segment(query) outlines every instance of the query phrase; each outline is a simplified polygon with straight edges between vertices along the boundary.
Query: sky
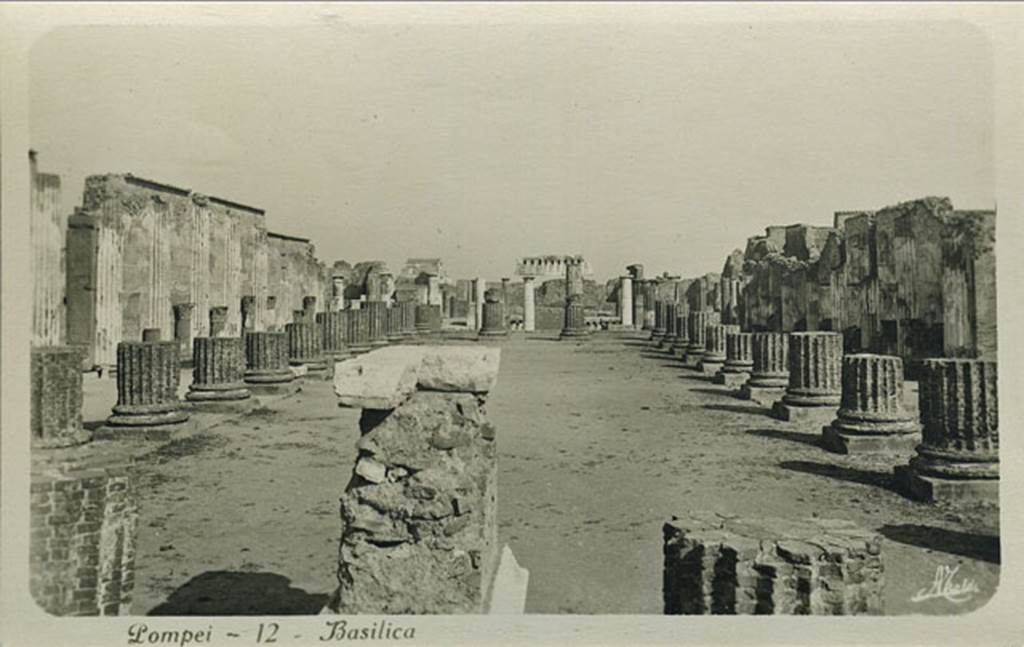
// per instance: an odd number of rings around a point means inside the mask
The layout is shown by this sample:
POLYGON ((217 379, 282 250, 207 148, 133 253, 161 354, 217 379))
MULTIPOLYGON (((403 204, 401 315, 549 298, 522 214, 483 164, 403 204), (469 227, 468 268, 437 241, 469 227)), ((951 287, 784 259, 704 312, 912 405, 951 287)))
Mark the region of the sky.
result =
POLYGON ((599 280, 619 276, 630 263, 643 262, 647 272, 694 276, 721 269, 726 255, 771 224, 829 224, 835 211, 880 207, 928 195, 949 196, 958 208, 994 208, 992 61, 986 36, 961 22, 884 22, 688 23, 684 20, 622 24, 546 23, 406 24, 392 21, 376 24, 327 21, 322 25, 267 27, 92 26, 57 29, 35 43, 30 58, 30 137, 42 170, 63 176, 65 211, 79 205, 86 175, 125 172, 266 209, 269 230, 312 239, 323 261, 385 260, 396 271, 408 257, 442 257, 450 276, 495 279, 513 274, 518 256, 583 253, 599 280))

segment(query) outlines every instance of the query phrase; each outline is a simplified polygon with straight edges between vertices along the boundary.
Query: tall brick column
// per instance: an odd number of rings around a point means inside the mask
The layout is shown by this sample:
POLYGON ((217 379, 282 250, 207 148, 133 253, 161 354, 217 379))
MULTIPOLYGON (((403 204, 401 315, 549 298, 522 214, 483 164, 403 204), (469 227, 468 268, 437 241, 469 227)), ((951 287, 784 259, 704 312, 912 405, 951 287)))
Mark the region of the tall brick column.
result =
POLYGON ((912 449, 920 439, 920 426, 915 416, 906 410, 904 403, 904 376, 902 359, 898 357, 872 354, 854 354, 843 357, 842 374, 842 397, 836 420, 823 429, 822 443, 825 448, 841 453, 896 451, 912 449))
POLYGON ((242 338, 229 337, 215 338, 199 337, 194 339, 193 364, 193 379, 185 398, 197 408, 208 411, 232 411, 245 406, 251 401, 251 394, 243 380, 245 368, 245 356, 242 338))
POLYGON ((788 359, 789 365, 789 381, 784 396, 773 405, 773 413, 779 420, 827 424, 834 417, 842 396, 841 379, 842 372, 843 340, 841 333, 829 332, 794 332, 789 335, 788 359))
POLYGON ((322 334, 320 328, 313 322, 302 321, 287 324, 286 329, 288 340, 289 363, 293 366, 305 366, 308 373, 315 374, 322 374, 328 368, 324 358, 322 334))
POLYGON ((386 338, 389 343, 400 343, 404 338, 402 327, 402 314, 401 309, 398 303, 393 303, 386 309, 385 324, 385 328, 386 338))
POLYGON ((483 319, 482 326, 479 333, 479 337, 487 338, 502 337, 507 337, 509 333, 507 329, 503 303, 500 302, 499 296, 495 290, 491 289, 485 292, 485 300, 483 312, 483 319))
POLYGON ((172 306, 174 319, 174 339, 178 343, 179 357, 181 360, 190 359, 192 350, 192 318, 195 307, 195 303, 179 303, 172 306))
POLYGON ((753 364, 750 379, 740 388, 740 396, 765 406, 770 406, 783 395, 789 380, 788 349, 789 345, 788 333, 770 332, 753 333, 752 342, 753 364))
POLYGON ((722 368, 727 357, 726 339, 728 334, 739 332, 739 325, 713 324, 706 327, 706 334, 705 350, 700 360, 700 370, 707 375, 714 375, 722 368))
POLYGON ((288 343, 287 332, 248 332, 245 337, 246 369, 244 376, 244 381, 251 392, 259 394, 270 394, 289 393, 295 391, 295 374, 289 369, 288 354, 288 343))
POLYGON ((117 349, 117 377, 118 399, 111 416, 107 418, 105 425, 97 430, 96 438, 135 437, 151 439, 166 439, 174 432, 180 430, 189 417, 178 396, 180 381, 180 367, 176 342, 119 342, 117 349))
POLYGON ((323 342, 323 351, 332 363, 346 359, 351 356, 346 342, 348 331, 348 318, 350 310, 336 310, 328 312, 317 313, 316 318, 317 323, 321 330, 321 335, 323 342))
POLYGON ((256 297, 252 295, 246 295, 241 297, 241 314, 242 330, 240 339, 244 339, 245 334, 256 330, 256 297))
POLYGON ((82 417, 83 390, 82 365, 85 350, 81 347, 65 346, 38 347, 31 350, 31 394, 30 421, 32 448, 66 447, 87 442, 92 438, 92 432, 84 429, 82 417))
POLYGON ((689 311, 685 303, 677 303, 676 326, 676 333, 675 340, 670 350, 673 355, 681 359, 684 357, 690 341, 688 319, 689 321, 689 311))
POLYGON ((225 335, 228 315, 228 310, 227 306, 215 306, 210 308, 209 315, 209 337, 216 337, 225 335))
POLYGON ((708 324, 708 312, 704 310, 690 311, 688 323, 688 332, 689 340, 684 361, 688 364, 696 367, 703 355, 706 349, 706 332, 708 324))
POLYGON ((334 386, 342 406, 362 408, 357 460, 341 500, 342 532, 340 542, 337 590, 324 612, 343 614, 452 614, 485 612, 498 556, 495 428, 486 420, 486 397, 496 381, 501 350, 487 346, 394 346, 339 364, 334 386))
POLYGON ((358 355, 371 350, 369 332, 369 314, 367 310, 363 309, 349 310, 348 323, 348 340, 350 352, 354 355, 358 355))
POLYGON ((733 388, 739 387, 747 381, 753 366, 752 333, 730 332, 726 334, 726 359, 722 367, 715 376, 714 382, 733 388))
POLYGON ((665 615, 882 615, 884 611, 884 569, 881 554, 882 536, 846 520, 811 518, 807 519, 747 518, 697 511, 672 520, 663 526, 664 554, 663 596, 665 615))
POLYGON ((365 305, 369 318, 369 338, 371 347, 377 347, 384 346, 388 344, 387 335, 386 321, 387 313, 387 304, 383 301, 367 301, 365 305))
POLYGON ((992 361, 965 359, 930 359, 924 361, 919 387, 919 406, 922 425, 922 441, 908 467, 896 468, 897 476, 910 496, 928 501, 947 500, 965 500, 998 501, 999 455, 997 362, 992 361))

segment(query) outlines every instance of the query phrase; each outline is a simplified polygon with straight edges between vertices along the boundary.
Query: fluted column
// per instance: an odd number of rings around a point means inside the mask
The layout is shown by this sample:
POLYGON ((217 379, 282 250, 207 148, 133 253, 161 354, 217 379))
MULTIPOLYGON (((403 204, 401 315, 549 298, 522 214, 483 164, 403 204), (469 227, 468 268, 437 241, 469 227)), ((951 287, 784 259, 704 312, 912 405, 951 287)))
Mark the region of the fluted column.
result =
POLYGON ((664 300, 655 300, 655 321, 654 328, 651 335, 651 339, 655 346, 659 344, 666 334, 667 310, 668 302, 664 300))
POLYGON ((180 359, 191 358, 192 344, 192 319, 195 303, 179 303, 172 306, 174 318, 174 338, 178 345, 180 359))
POLYGON ((723 367, 727 356, 726 339, 728 334, 739 332, 739 327, 734 325, 716 324, 706 326, 705 339, 705 350, 700 359, 700 368, 706 374, 714 375, 723 367))
POLYGON ((41 448, 64 447, 88 442, 92 437, 92 432, 83 427, 82 413, 83 393, 82 366, 84 347, 53 346, 31 348, 31 390, 30 423, 32 446, 41 448))
POLYGON ((620 318, 622 327, 626 329, 631 329, 634 324, 633 282, 631 276, 621 276, 620 281, 619 297, 618 301, 620 318))
POLYGON ((790 421, 801 421, 826 423, 830 421, 840 403, 842 391, 841 384, 843 348, 841 334, 832 332, 790 332, 788 353, 789 381, 782 399, 775 404, 773 411, 779 419, 790 421))
POLYGON ((289 369, 287 332, 249 332, 245 337, 246 369, 244 375, 244 381, 250 390, 257 393, 275 393, 294 389, 292 384, 295 379, 294 373, 289 369))
POLYGON ((918 442, 920 426, 914 416, 904 406, 904 376, 902 359, 898 357, 872 354, 845 355, 842 366, 842 395, 837 417, 831 424, 823 429, 823 445, 828 449, 842 453, 851 453, 911 449, 918 442))
POLYGON ((690 342, 689 331, 689 312, 687 306, 683 303, 677 304, 676 325, 676 336, 671 348, 672 354, 681 358, 685 354, 690 342))
POLYGON ((480 337, 503 337, 508 336, 503 306, 496 291, 492 289, 485 292, 485 300, 483 312, 483 322, 479 334, 480 337))
POLYGON ((217 337, 221 336, 225 333, 228 315, 228 310, 227 306, 215 306, 210 308, 209 315, 209 337, 217 337))
POLYGON ((634 279, 633 305, 633 325, 635 330, 646 329, 645 320, 645 314, 646 310, 645 301, 646 297, 642 279, 634 279))
POLYGON ((995 361, 964 359, 930 359, 923 362, 919 391, 920 418, 923 426, 921 442, 906 471, 910 495, 928 500, 998 500, 999 456, 997 366, 995 361))
POLYGON ((230 337, 215 338, 199 337, 193 340, 193 381, 185 398, 197 406, 207 408, 232 402, 238 403, 249 399, 251 395, 243 381, 245 358, 242 338, 230 337))
POLYGON ((189 417, 178 396, 180 373, 177 343, 172 341, 158 342, 120 342, 117 347, 117 381, 118 397, 111 416, 106 421, 106 425, 97 432, 97 437, 108 437, 120 435, 158 436, 178 429, 189 417))
POLYGON ((323 342, 323 349, 326 355, 330 356, 335 361, 343 360, 351 356, 346 342, 348 331, 348 321, 349 311, 343 310, 329 311, 316 314, 316 320, 321 330, 321 335, 323 342))
POLYGON ((652 331, 655 327, 655 308, 657 292, 657 285, 655 280, 646 280, 644 283, 645 298, 644 302, 645 312, 644 316, 645 320, 644 328, 652 331))
POLYGON ((348 342, 350 352, 354 355, 358 355, 366 352, 371 349, 369 338, 369 316, 367 310, 361 309, 349 310, 348 323, 348 342))
POLYGON ((732 388, 740 387, 748 380, 753 363, 752 352, 752 334, 739 332, 739 325, 728 325, 726 336, 726 359, 712 381, 732 388))
POLYGON ((708 312, 703 310, 689 312, 688 329, 689 343, 687 347, 687 362, 695 361, 700 359, 706 349, 706 331, 708 323, 708 312))
POLYGON ((523 277, 524 301, 524 331, 529 332, 535 331, 535 279, 532 275, 523 277))
POLYGON ((678 306, 675 302, 665 302, 664 323, 665 333, 659 343, 659 347, 670 351, 677 339, 677 331, 676 327, 678 306))
POLYGON ((385 321, 385 330, 386 338, 389 343, 400 343, 404 337, 402 329, 402 314, 401 309, 398 303, 395 303, 386 308, 385 321))
POLYGON ((753 333, 752 342, 753 363, 749 385, 767 388, 785 388, 789 382, 789 373, 788 352, 789 346, 788 333, 770 332, 753 333))
POLYGON ((440 306, 428 304, 417 304, 415 312, 415 327, 417 334, 439 334, 441 329, 441 317, 440 306))
POLYGON ((412 301, 404 301, 399 303, 401 310, 401 329, 403 337, 408 338, 413 337, 417 334, 416 327, 416 310, 417 304, 412 301))
POLYGON ((286 329, 288 340, 289 363, 293 366, 305 366, 307 371, 311 373, 323 372, 327 369, 323 353, 323 343, 320 329, 315 322, 302 321, 287 324, 286 329))
POLYGON ((387 345, 386 319, 387 315, 387 304, 383 301, 367 301, 365 307, 369 316, 369 338, 371 347, 378 347, 387 345))

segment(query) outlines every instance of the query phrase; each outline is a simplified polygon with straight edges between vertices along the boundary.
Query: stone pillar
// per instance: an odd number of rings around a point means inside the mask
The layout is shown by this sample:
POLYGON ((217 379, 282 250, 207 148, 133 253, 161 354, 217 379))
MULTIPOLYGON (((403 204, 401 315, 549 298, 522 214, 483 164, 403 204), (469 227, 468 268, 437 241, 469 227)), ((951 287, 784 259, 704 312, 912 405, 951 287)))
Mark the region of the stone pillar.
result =
POLYGON ((245 338, 246 370, 244 374, 244 381, 250 391, 259 394, 268 394, 289 393, 295 391, 295 374, 289 369, 288 354, 288 343, 287 332, 248 332, 245 338))
POLYGON ((678 339, 676 325, 678 306, 675 302, 666 302, 664 309, 664 314, 665 334, 661 339, 658 347, 670 351, 678 339))
POLYGON ((415 337, 417 332, 416 327, 416 310, 417 304, 412 301, 400 302, 401 314, 401 330, 404 338, 408 338, 415 337))
POLYGON ((688 365, 697 366, 706 349, 706 331, 708 323, 708 312, 703 310, 689 312, 688 329, 689 342, 684 360, 688 365))
POLYGON ((174 338, 178 345, 179 359, 191 358, 192 341, 192 316, 195 305, 194 303, 179 303, 173 305, 174 325, 174 338))
POLYGON ((659 299, 655 301, 654 324, 654 329, 652 330, 651 339, 655 346, 659 346, 666 334, 667 306, 669 302, 659 299))
POLYGON ((897 477, 908 496, 927 501, 998 501, 999 479, 999 451, 997 365, 995 361, 964 359, 924 359, 919 387, 919 407, 922 426, 922 440, 908 466, 896 468, 897 477))
POLYGON ((30 417, 31 443, 33 448, 65 447, 88 442, 92 437, 92 432, 84 429, 82 420, 83 382, 81 366, 85 348, 69 346, 31 348, 31 394, 30 417))
POLYGON ((578 339, 586 337, 589 333, 586 326, 583 290, 582 263, 568 259, 565 263, 566 272, 564 325, 560 335, 560 339, 578 339))
POLYGON ((822 446, 838 453, 852 453, 902 451, 913 449, 920 439, 920 427, 915 416, 906 410, 904 403, 904 376, 902 360, 898 357, 872 354, 853 354, 844 357, 842 367, 842 395, 837 417, 830 425, 823 428, 822 446))
POLYGON ((308 373, 315 374, 321 374, 328 369, 325 361, 323 351, 323 343, 320 329, 315 322, 300 321, 286 324, 286 332, 288 336, 289 365, 294 366, 305 366, 308 373))
POLYGON ((675 340, 670 350, 673 355, 681 359, 684 358, 690 341, 688 319, 689 321, 689 312, 685 303, 678 303, 676 311, 676 335, 675 340))
POLYGON ((345 309, 345 300, 344 296, 345 288, 345 281, 344 277, 338 276, 332 277, 332 289, 331 310, 336 311, 345 309))
POLYGON ((425 304, 417 304, 415 312, 415 325, 416 333, 420 335, 431 335, 440 334, 441 330, 441 317, 440 306, 425 304))
POLYGON ((484 403, 495 382, 501 353, 496 347, 395 347, 385 348, 338 365, 334 388, 341 405, 362 409, 358 454, 352 476, 341 498, 342 529, 338 568, 339 587, 324 612, 342 614, 450 614, 483 613, 498 559, 496 430, 487 420, 484 403))
POLYGON ((655 330, 655 306, 657 299, 657 283, 653 280, 644 280, 645 300, 644 299, 645 314, 645 329, 651 330, 655 330))
POLYGON ((243 380, 245 368, 245 357, 242 338, 231 337, 215 338, 198 337, 194 339, 193 366, 193 381, 185 398, 197 408, 208 411, 233 411, 251 404, 251 395, 243 380))
POLYGON ((246 333, 255 331, 256 327, 256 297, 252 295, 241 296, 241 318, 242 326, 241 335, 239 339, 243 339, 246 333))
POLYGON ((435 274, 429 274, 427 277, 427 299, 426 303, 430 305, 442 306, 440 283, 440 277, 435 274))
POLYGON ((475 330, 479 330, 482 324, 483 317, 482 315, 486 285, 482 278, 477 278, 473 280, 473 297, 475 313, 475 330))
POLYGON ((531 276, 523 276, 524 302, 524 332, 535 332, 535 277, 531 276))
POLYGON ((789 335, 788 361, 789 365, 789 381, 784 396, 773 405, 773 413, 779 420, 827 424, 835 416, 842 394, 841 384, 843 345, 842 334, 833 332, 794 332, 789 335))
POLYGON ((508 328, 508 320, 511 310, 509 299, 509 290, 510 278, 504 276, 501 280, 501 300, 503 315, 505 318, 505 327, 508 328))
POLYGON ((637 278, 634 282, 635 289, 633 296, 634 300, 633 315, 633 320, 634 330, 647 329, 645 317, 646 309, 646 291, 644 287, 644 282, 637 278))
POLYGON ((733 332, 726 333, 726 360, 719 372, 715 375, 714 382, 732 388, 738 388, 747 381, 753 366, 752 333, 746 333, 738 332, 738 324, 733 332))
POLYGON ((788 333, 770 332, 753 333, 752 342, 753 365, 750 377, 740 390, 740 397, 754 401, 763 406, 770 406, 783 395, 789 380, 788 351, 788 333))
POLYGON ((631 276, 622 276, 620 279, 619 300, 618 298, 619 313, 622 327, 630 330, 633 326, 633 285, 631 276))
POLYGON ((663 590, 664 613, 671 615, 882 615, 884 611, 884 569, 881 555, 882 537, 849 521, 837 519, 808 519, 746 518, 706 512, 692 512, 663 525, 664 565, 663 590))
POLYGON ((188 412, 183 409, 178 393, 180 382, 180 367, 176 342, 120 342, 117 347, 117 377, 118 399, 111 416, 107 418, 105 425, 96 431, 96 438, 128 437, 165 440, 174 432, 180 430, 189 418, 188 412))
POLYGON ((382 301, 368 301, 365 303, 369 318, 369 338, 371 347, 379 347, 388 344, 386 323, 387 312, 387 304, 382 301))
POLYGON ((402 327, 402 312, 398 303, 392 303, 386 308, 385 321, 385 331, 387 343, 400 343, 404 338, 402 327))
POLYGON ((316 321, 320 328, 324 353, 333 362, 344 360, 351 356, 346 342, 348 331, 348 318, 349 312, 344 310, 337 310, 316 314, 316 321))
POLYGON ((722 368, 727 357, 726 339, 729 334, 739 332, 739 325, 711 324, 706 327, 705 350, 700 360, 700 370, 707 375, 714 375, 722 368))
POLYGON ((348 318, 348 340, 350 352, 354 355, 359 355, 371 350, 369 331, 369 313, 364 309, 350 310, 348 318))
POLYGON ((303 318, 302 320, 308 323, 315 323, 315 319, 317 299, 317 296, 303 296, 303 318))
POLYGON ((490 289, 485 294, 485 302, 483 312, 483 322, 479 334, 481 338, 507 337, 509 333, 507 328, 503 305, 496 290, 490 289))
POLYGON ((210 308, 209 315, 209 337, 219 337, 225 335, 228 314, 228 310, 227 306, 215 306, 210 308))
POLYGON ((162 336, 159 328, 147 328, 143 329, 141 337, 143 342, 152 342, 161 341, 162 336))
MULTIPOLYGON (((33 452, 31 480, 29 549, 29 588, 32 597, 43 610, 54 616, 104 616, 131 615, 138 519, 138 499, 129 452, 122 448, 104 447, 101 453, 94 452, 61 459, 39 456, 40 452, 33 452)), ((173 342, 166 342, 174 353, 173 342)))

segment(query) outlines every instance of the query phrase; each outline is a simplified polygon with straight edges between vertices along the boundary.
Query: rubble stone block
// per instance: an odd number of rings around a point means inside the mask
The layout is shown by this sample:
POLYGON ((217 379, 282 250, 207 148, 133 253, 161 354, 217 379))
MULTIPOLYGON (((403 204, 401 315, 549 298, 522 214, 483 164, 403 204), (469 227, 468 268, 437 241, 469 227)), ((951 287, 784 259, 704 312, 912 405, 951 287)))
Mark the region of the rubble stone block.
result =
POLYGON ((663 599, 665 614, 706 615, 740 614, 777 615, 881 615, 884 611, 884 572, 881 554, 881 536, 845 520, 811 518, 800 520, 769 518, 754 519, 692 511, 681 518, 674 518, 663 527, 664 553, 663 599))
POLYGON ((85 350, 80 347, 66 346, 39 347, 31 349, 31 392, 30 425, 32 446, 41 448, 64 447, 88 442, 92 437, 92 433, 84 428, 82 418, 83 384, 81 365, 85 350))

